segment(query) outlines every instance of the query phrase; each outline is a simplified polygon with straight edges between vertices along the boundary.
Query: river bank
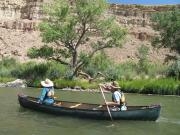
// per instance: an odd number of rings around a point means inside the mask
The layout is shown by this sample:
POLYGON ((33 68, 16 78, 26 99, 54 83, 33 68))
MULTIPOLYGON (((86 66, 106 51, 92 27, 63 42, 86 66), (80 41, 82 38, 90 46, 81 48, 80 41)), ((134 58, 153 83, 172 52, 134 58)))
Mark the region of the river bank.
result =
POLYGON ((0 81, 0 87, 10 87, 19 88, 23 88, 27 87, 27 85, 25 81, 25 80, 20 79, 16 79, 16 80, 10 82, 2 83, 0 81))
MULTIPOLYGON (((152 94, 159 95, 175 95, 179 96, 180 94, 180 81, 172 79, 173 78, 166 78, 162 79, 148 79, 134 80, 128 81, 122 80, 118 81, 121 87, 121 90, 125 93, 134 93, 141 94, 154 95, 152 94)), ((90 83, 86 81, 86 82, 79 80, 71 80, 55 79, 57 80, 53 80, 56 89, 60 89, 66 91, 80 91, 95 92, 99 92, 99 88, 98 86, 99 82, 96 82, 90 83)), ((40 81, 36 82, 36 84, 29 86, 27 82, 24 80, 20 79, 16 79, 16 80, 10 82, 4 83, 0 83, 0 87, 4 87, 23 88, 29 87, 36 88, 40 88, 40 81)))

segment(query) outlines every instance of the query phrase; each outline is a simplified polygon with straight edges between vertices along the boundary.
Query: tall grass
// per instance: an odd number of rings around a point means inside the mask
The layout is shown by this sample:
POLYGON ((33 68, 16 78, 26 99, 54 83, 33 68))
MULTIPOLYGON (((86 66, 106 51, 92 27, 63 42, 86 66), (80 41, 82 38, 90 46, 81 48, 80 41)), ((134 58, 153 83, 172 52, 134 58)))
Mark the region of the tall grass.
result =
POLYGON ((72 88, 73 90, 73 88, 88 89, 97 89, 98 88, 98 84, 96 83, 90 83, 86 81, 80 80, 69 80, 61 79, 57 79, 53 81, 55 82, 55 87, 60 89, 65 88, 72 88))
MULTIPOLYGON (((6 78, 10 77, 8 78, 13 77, 11 75, 11 71, 16 68, 19 63, 14 59, 12 58, 10 58, 6 57, 8 58, 3 58, 0 62, 0 78, 4 78, 2 77, 6 78)), ((6 80, 5 78, 4 80, 6 80)))
POLYGON ((65 73, 67 69, 66 66, 60 64, 56 62, 38 63, 33 62, 29 62, 24 64, 19 65, 19 67, 11 71, 12 76, 23 79, 26 79, 28 84, 26 85, 31 86, 39 86, 38 80, 44 80, 46 78, 50 78, 48 79, 54 80, 59 78, 64 77, 65 73))
POLYGON ((134 93, 151 94, 169 95, 180 95, 179 89, 180 87, 180 81, 178 81, 172 78, 167 78, 165 79, 148 79, 140 80, 124 81, 120 81, 121 86, 123 91, 128 92, 134 93))

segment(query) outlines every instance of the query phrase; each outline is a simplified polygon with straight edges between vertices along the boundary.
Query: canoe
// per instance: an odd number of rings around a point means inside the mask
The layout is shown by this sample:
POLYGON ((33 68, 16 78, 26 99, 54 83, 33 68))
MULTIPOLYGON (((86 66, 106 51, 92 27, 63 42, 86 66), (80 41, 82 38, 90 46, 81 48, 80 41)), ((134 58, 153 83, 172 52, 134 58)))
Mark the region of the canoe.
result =
MULTIPOLYGON (((82 103, 76 102, 62 101, 56 100, 54 104, 52 105, 41 104, 37 102, 38 100, 38 98, 32 97, 22 94, 18 94, 18 98, 19 102, 22 107, 32 109, 34 110, 48 113, 63 116, 68 116, 84 118, 96 119, 107 120, 111 120, 109 114, 105 105, 96 104, 82 103)), ((160 114, 161 106, 159 105, 150 105, 148 106, 127 106, 128 109, 125 111, 120 111, 111 106, 109 106, 110 110, 113 120, 142 120, 153 121, 157 120, 160 114)))

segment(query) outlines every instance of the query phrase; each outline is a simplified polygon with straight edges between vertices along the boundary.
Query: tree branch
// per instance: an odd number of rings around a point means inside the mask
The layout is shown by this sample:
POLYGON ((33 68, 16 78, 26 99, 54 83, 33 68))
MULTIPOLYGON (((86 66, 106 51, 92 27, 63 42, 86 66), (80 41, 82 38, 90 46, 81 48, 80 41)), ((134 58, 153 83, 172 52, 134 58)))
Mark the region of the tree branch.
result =
POLYGON ((78 70, 77 75, 82 75, 83 76, 90 81, 91 80, 93 79, 90 75, 82 71, 79 71, 78 70))
POLYGON ((82 71, 78 71, 77 74, 77 75, 81 75, 85 77, 89 82, 90 83, 96 79, 98 79, 96 78, 100 75, 104 77, 107 77, 105 75, 100 72, 99 71, 93 79, 89 74, 88 74, 82 71))
POLYGON ((66 65, 70 66, 70 64, 69 63, 64 61, 61 59, 59 58, 61 57, 57 57, 53 56, 54 57, 49 57, 48 60, 54 60, 64 65, 66 65))
POLYGON ((83 29, 81 34, 76 44, 75 45, 75 49, 77 49, 81 41, 85 34, 87 30, 86 27, 86 23, 81 24, 83 25, 83 29))
POLYGON ((89 58, 93 57, 93 56, 97 51, 102 50, 106 48, 108 48, 108 46, 106 45, 99 47, 94 50, 89 54, 89 58))

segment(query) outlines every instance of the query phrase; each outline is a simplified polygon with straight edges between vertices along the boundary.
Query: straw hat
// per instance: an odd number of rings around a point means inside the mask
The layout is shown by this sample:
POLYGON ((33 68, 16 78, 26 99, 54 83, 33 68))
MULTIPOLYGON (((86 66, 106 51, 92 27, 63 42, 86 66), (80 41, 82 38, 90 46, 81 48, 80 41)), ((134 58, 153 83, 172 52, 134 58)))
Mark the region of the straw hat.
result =
POLYGON ((53 82, 49 79, 45 79, 44 81, 41 81, 41 85, 44 87, 53 87, 54 86, 53 82))

